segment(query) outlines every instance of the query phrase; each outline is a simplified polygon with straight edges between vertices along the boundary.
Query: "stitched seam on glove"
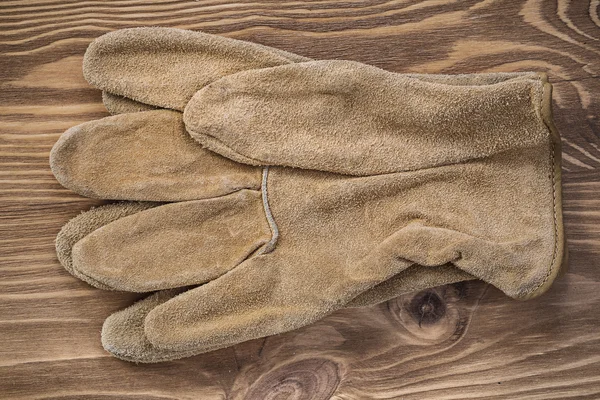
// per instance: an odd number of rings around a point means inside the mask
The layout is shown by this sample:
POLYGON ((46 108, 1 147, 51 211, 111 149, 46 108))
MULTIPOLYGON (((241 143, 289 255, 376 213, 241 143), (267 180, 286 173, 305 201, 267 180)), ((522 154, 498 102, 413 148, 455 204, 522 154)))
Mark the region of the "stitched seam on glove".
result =
POLYGON ((261 188, 263 205, 267 221, 272 232, 272 237, 270 241, 264 245, 264 247, 256 254, 260 255, 265 254, 272 252, 275 248, 279 237, 279 230, 277 225, 274 219, 269 205, 268 198, 268 191, 267 187, 269 167, 263 167, 261 188))

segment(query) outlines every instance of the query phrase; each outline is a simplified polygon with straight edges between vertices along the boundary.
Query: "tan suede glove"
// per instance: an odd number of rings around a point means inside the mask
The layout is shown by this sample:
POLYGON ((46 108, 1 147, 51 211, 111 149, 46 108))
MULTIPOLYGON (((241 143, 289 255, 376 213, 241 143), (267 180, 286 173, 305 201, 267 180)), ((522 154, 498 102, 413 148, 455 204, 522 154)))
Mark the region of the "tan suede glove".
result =
MULTIPOLYGON (((79 274, 110 288, 144 291, 214 281, 168 300, 178 292, 162 292, 108 319, 104 331, 105 337, 119 338, 120 342, 103 341, 108 350, 123 358, 145 362, 180 357, 304 325, 343 305, 368 288, 420 263, 433 269, 448 263, 495 285, 513 297, 528 297, 544 290, 557 272, 562 253, 556 142, 544 123, 549 123, 549 89, 537 75, 515 76, 498 84, 462 88, 400 76, 354 63, 318 62, 237 74, 214 83, 198 93, 185 112, 188 127, 199 141, 228 156, 248 163, 282 165, 365 176, 356 178, 324 172, 274 167, 264 171, 259 186, 240 190, 254 169, 230 162, 234 177, 213 186, 217 198, 165 205, 138 212, 150 205, 140 204, 132 213, 81 238, 73 247, 73 264, 79 274), (298 131, 298 141, 280 134, 284 128, 298 131), (383 109, 386 104, 408 107, 399 113, 383 109), (240 143, 255 134, 259 143, 240 143), (218 116, 204 113, 218 104, 218 116), (198 266, 192 271, 177 269, 185 264, 198 266), (368 153, 376 145, 384 154, 368 153), (418 112, 429 104, 432 114, 418 112), (265 146, 278 142, 273 151, 265 146), (411 154, 423 148, 422 156, 411 154), (344 125, 347 116, 354 123, 344 125)), ((157 111, 137 114, 138 119, 123 115, 99 123, 97 133, 90 124, 69 131, 53 151, 55 173, 66 181, 88 164, 91 154, 122 144, 115 126, 132 133, 133 154, 144 154, 143 160, 162 152, 147 148, 147 132, 178 125, 175 112, 157 111)), ((183 130, 167 128, 177 151, 188 138, 183 130)), ((129 190, 143 190, 145 180, 131 180, 129 190)), ((192 154, 180 170, 199 164, 192 154)), ((181 196, 194 192, 193 185, 182 185, 181 196)), ((167 193, 181 182, 161 188, 167 193)), ((160 140, 153 145, 169 149, 160 140)), ((123 154, 122 165, 132 159, 123 154)))
MULTIPOLYGON (((172 97, 191 96, 188 86, 198 87, 236 71, 285 63, 310 60, 300 56, 252 43, 201 33, 168 28, 136 28, 117 31, 98 38, 86 52, 84 74, 90 81, 100 87, 115 90, 125 88, 127 94, 141 98, 153 104, 140 103, 125 97, 103 91, 103 100, 109 111, 114 114, 156 109, 160 105, 175 103, 172 97), (162 82, 164 90, 145 93, 146 87, 154 88, 162 82), (152 74, 166 70, 168 76, 158 79, 152 74)), ((173 176, 163 177, 149 176, 147 171, 153 167, 140 161, 135 164, 127 161, 122 165, 113 160, 108 149, 99 160, 115 170, 107 172, 105 166, 98 168, 104 172, 90 171, 95 163, 89 162, 64 175, 64 184, 79 193, 96 198, 175 201, 182 200, 171 187, 168 194, 156 195, 152 187, 160 182, 172 182, 178 190, 190 186, 181 182, 186 180, 198 184, 199 171, 190 171, 189 176, 179 179, 173 176), (145 181, 144 190, 133 193, 122 187, 122 182, 131 183, 145 181), (94 181, 93 191, 86 189, 94 181)), ((411 268, 354 299, 348 306, 360 306, 378 303, 407 292, 474 278, 463 271, 448 265, 428 270, 424 268, 411 268)), ((138 208, 122 202, 105 206, 112 211, 100 214, 92 213, 72 221, 57 240, 61 262, 73 273, 70 247, 76 243, 67 232, 77 232, 76 237, 80 239, 88 226, 100 227, 114 221, 107 215, 130 215, 124 211, 138 208), (106 221, 102 222, 97 215, 106 215, 106 221), (94 220, 94 224, 90 224, 88 217, 94 220)), ((494 83, 517 76, 516 74, 486 74, 446 76, 413 74, 423 80, 439 80, 452 85, 474 85, 494 83)), ((210 182, 221 172, 226 176, 221 162, 210 152, 195 148, 190 151, 197 154, 205 165, 202 172, 212 171, 210 177, 205 177, 203 186, 182 199, 195 199, 210 196, 210 182), (199 194, 201 188, 205 193, 199 194)), ((155 162, 160 159, 164 165, 177 157, 164 151, 147 158, 155 162), (161 160, 161 155, 168 156, 161 160)), ((156 142, 150 146, 161 148, 162 132, 152 135, 146 133, 147 138, 155 138, 156 142)), ((248 187, 257 187, 259 182, 255 179, 248 187)), ((131 143, 122 143, 119 147, 130 148, 131 143)), ((174 131, 182 125, 178 122, 174 122, 174 131)), ((128 137, 121 132, 116 137, 128 137)), ((121 123, 124 128, 129 125, 121 123)), ((184 152, 184 146, 179 151, 184 152)))
MULTIPOLYGON (((170 105, 176 109, 183 109, 183 105, 193 93, 191 87, 198 88, 229 74, 250 69, 311 60, 294 54, 252 43, 196 32, 167 28, 136 28, 117 31, 98 38, 86 52, 84 73, 88 80, 99 88, 119 92, 122 96, 103 91, 103 100, 108 110, 113 114, 151 110, 161 106, 170 105), (135 101, 125 96, 132 96, 147 102, 148 104, 135 101)), ((381 302, 410 291, 474 278, 465 272, 447 265, 429 271, 425 268, 411 268, 359 296, 351 302, 349 306, 369 305, 381 302)), ((434 75, 414 74, 406 75, 426 81, 439 82, 449 85, 487 85, 514 78, 520 74, 502 73, 488 74, 458 75, 434 75)), ((108 189, 91 195, 100 198, 125 198, 148 199, 144 196, 124 197, 117 187, 116 193, 108 189)), ((129 207, 126 203, 110 205, 115 209, 129 207)), ((120 179, 109 178, 107 182, 109 186, 120 179)))

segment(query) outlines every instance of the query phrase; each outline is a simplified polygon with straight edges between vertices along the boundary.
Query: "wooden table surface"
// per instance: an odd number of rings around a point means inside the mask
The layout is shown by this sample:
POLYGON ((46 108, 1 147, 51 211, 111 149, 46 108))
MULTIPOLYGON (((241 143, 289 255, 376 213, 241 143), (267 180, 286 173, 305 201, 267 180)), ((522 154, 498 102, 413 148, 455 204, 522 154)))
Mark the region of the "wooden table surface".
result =
POLYGON ((392 399, 600 399, 600 81, 600 0, 425 0, 209 1, 118 1, 7 0, 0 5, 0 398, 33 399, 392 399), (106 116, 99 93, 82 78, 81 63, 86 46, 98 35, 120 28, 151 25, 169 26, 200 30, 270 45, 311 57, 359 60, 396 72, 452 73, 537 70, 547 72, 554 85, 555 120, 563 139, 564 210, 571 268, 546 295, 528 302, 512 301, 493 288, 477 282, 447 286, 407 295, 374 307, 341 311, 303 329, 180 361, 151 365, 138 365, 117 360, 102 350, 99 332, 105 316, 131 303, 137 296, 94 289, 72 277, 59 264, 54 253, 54 236, 66 221, 99 202, 85 199, 59 186, 48 167, 49 150, 62 132, 73 125, 106 116))

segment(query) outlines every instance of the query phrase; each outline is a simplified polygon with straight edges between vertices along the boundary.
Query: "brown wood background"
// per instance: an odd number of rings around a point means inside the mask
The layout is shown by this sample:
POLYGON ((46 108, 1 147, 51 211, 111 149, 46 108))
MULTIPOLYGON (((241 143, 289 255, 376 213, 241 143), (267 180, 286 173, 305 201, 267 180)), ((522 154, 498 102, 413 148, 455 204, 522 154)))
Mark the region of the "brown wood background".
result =
POLYGON ((337 399, 600 399, 600 78, 600 0, 439 0, 197 1, 118 1, 2 0, 0 10, 0 398, 31 399, 337 399), (108 115, 101 105, 100 92, 87 85, 81 74, 82 55, 92 39, 113 29, 148 25, 172 26, 206 31, 274 46, 315 58, 355 59, 398 72, 446 73, 535 70, 548 72, 555 88, 554 103, 556 123, 563 137, 564 209, 570 254, 570 271, 543 297, 523 303, 510 300, 496 290, 479 283, 459 284, 411 294, 368 309, 340 311, 320 322, 300 330, 176 362, 139 366, 112 358, 101 349, 99 334, 104 317, 134 301, 131 295, 101 292, 75 279, 62 269, 55 257, 53 239, 64 222, 96 203, 68 191, 55 182, 48 165, 49 149, 64 130, 76 124, 108 115))

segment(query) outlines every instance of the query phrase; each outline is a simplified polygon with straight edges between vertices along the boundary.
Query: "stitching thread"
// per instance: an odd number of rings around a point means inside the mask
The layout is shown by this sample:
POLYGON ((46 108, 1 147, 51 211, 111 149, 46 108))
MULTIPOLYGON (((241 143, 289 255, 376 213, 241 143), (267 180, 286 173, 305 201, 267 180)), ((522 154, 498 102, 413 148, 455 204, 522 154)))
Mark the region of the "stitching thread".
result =
POLYGON ((269 204, 268 199, 267 182, 269 167, 267 166, 263 168, 261 189, 263 205, 265 213, 266 218, 272 233, 272 237, 270 241, 264 245, 264 247, 256 254, 261 255, 266 254, 272 252, 275 248, 279 235, 279 230, 277 225, 273 217, 269 204))

